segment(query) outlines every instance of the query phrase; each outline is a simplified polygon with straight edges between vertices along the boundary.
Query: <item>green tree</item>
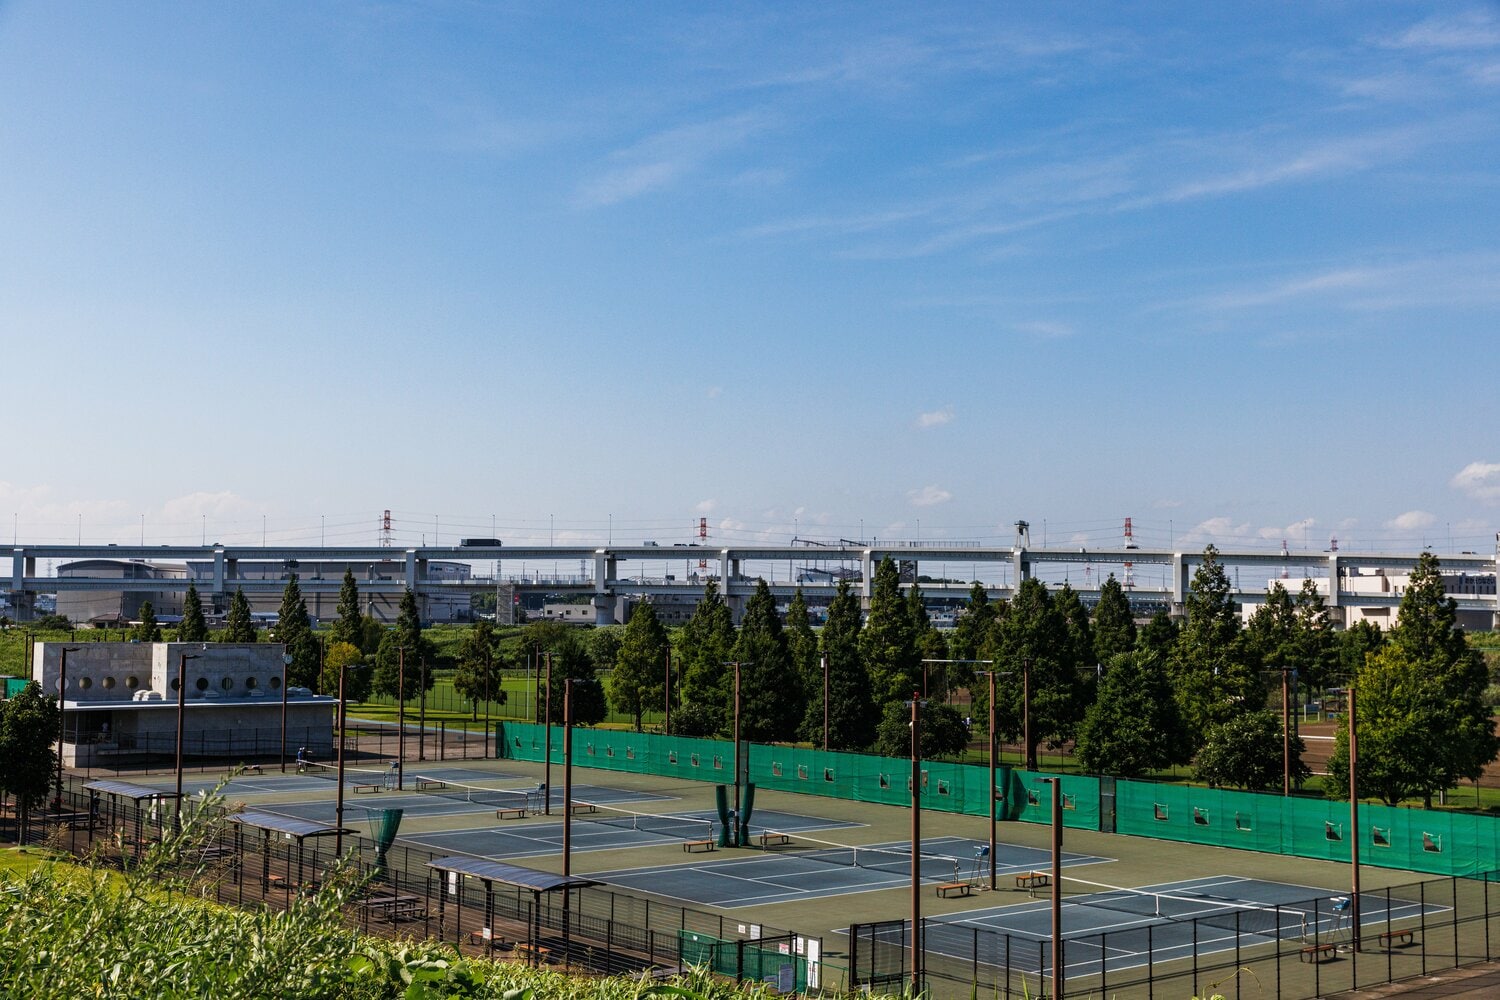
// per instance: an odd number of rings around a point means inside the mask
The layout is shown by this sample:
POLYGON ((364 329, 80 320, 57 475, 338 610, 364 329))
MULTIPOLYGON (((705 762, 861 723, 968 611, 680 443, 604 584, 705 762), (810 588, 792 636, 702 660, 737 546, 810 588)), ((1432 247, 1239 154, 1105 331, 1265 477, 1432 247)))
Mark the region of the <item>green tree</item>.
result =
POLYGON ((226 627, 223 634, 223 641, 227 643, 253 643, 257 641, 257 634, 250 611, 249 603, 241 587, 237 587, 231 601, 226 620, 226 627))
POLYGON ((320 681, 320 689, 324 694, 337 695, 340 672, 345 667, 349 667, 345 680, 345 698, 352 702, 363 702, 369 699, 372 685, 371 671, 364 663, 364 655, 351 643, 336 641, 329 646, 323 665, 320 681))
POLYGON ((1164 662, 1169 662, 1175 650, 1180 630, 1178 626, 1165 611, 1157 611, 1139 632, 1137 638, 1137 646, 1140 651, 1152 653, 1163 658, 1164 662))
POLYGON ((1100 597, 1091 618, 1095 662, 1108 665, 1117 655, 1135 650, 1137 642, 1137 631, 1128 598, 1120 584, 1111 573, 1101 587, 1100 597))
POLYGON ((453 679, 454 690, 471 703, 471 720, 478 720, 478 704, 486 699, 493 703, 506 704, 507 696, 501 684, 500 661, 496 649, 497 639, 492 622, 479 618, 467 631, 458 651, 458 666, 453 679))
POLYGON ((799 679, 799 688, 806 698, 816 688, 821 699, 822 674, 817 635, 811 624, 811 618, 802 590, 798 586, 788 606, 785 631, 789 656, 799 679))
POLYGON ((1384 647, 1386 639, 1380 628, 1368 620, 1360 620, 1341 632, 1335 634, 1334 649, 1337 674, 1345 678, 1354 678, 1363 669, 1369 654, 1378 652, 1384 647))
MULTIPOLYGON (((727 723, 731 692, 725 663, 731 659, 735 638, 732 614, 719 594, 716 582, 710 579, 692 616, 678 634, 678 657, 679 695, 685 714, 676 712, 682 725, 711 726, 703 735, 722 731, 727 723), (700 717, 704 722, 694 723, 700 717)), ((696 735, 684 727, 681 732, 686 735, 696 735)))
MULTIPOLYGON (((1230 785, 1253 791, 1261 791, 1282 785, 1284 763, 1282 721, 1279 713, 1263 710, 1239 713, 1211 726, 1206 739, 1195 760, 1194 773, 1196 779, 1215 787, 1230 785)), ((1293 735, 1289 741, 1291 780, 1298 786, 1312 773, 1300 759, 1305 747, 1300 737, 1293 735)))
MULTIPOLYGON (((970 736, 959 709, 952 706, 930 702, 921 709, 921 731, 920 750, 923 760, 956 755, 966 748, 970 736)), ((911 756, 911 710, 908 701, 894 701, 885 706, 876 734, 875 749, 881 756, 902 758, 911 756)))
MULTIPOLYGON (((823 656, 827 658, 829 698, 828 703, 828 747, 833 750, 863 750, 871 745, 880 714, 873 700, 871 680, 860 653, 861 610, 859 597, 854 594, 847 580, 839 580, 820 638, 823 656)), ((803 729, 804 735, 817 746, 821 746, 824 716, 821 683, 809 698, 803 729)))
MULTIPOLYGON (((1355 719, 1360 741, 1358 776, 1360 791, 1379 795, 1390 804, 1418 794, 1429 808, 1435 793, 1464 779, 1475 780, 1498 751, 1493 720, 1484 696, 1488 678, 1481 655, 1469 645, 1456 620, 1456 602, 1446 594, 1436 557, 1424 552, 1410 578, 1387 646, 1368 657, 1355 677, 1356 701, 1355 719)), ((1348 745, 1346 731, 1340 731, 1330 761, 1329 788, 1347 796, 1348 745)))
POLYGON ((921 684, 921 655, 917 646, 911 611, 902 596, 898 569, 891 557, 885 556, 874 572, 869 614, 860 637, 860 650, 871 678, 876 703, 882 705, 892 701, 908 700, 921 684))
POLYGON ((190 581, 184 599, 184 608, 182 621, 177 631, 177 639, 181 642, 206 642, 210 636, 204 614, 201 599, 194 583, 190 581))
POLYGON ((766 581, 762 577, 748 601, 734 647, 733 659, 740 663, 740 737, 751 742, 794 740, 805 710, 799 677, 792 663, 782 623, 777 613, 775 600, 766 581))
POLYGON ((606 673, 615 669, 619 650, 622 642, 623 629, 617 626, 595 627, 588 632, 585 641, 585 647, 596 673, 606 673))
POLYGON ((1266 594, 1266 601, 1253 612, 1244 630, 1243 639, 1246 653, 1254 666, 1263 671, 1297 667, 1299 656, 1298 640, 1299 636, 1297 611, 1292 598, 1283 585, 1277 580, 1266 594))
POLYGON ((967 687, 971 677, 970 664, 926 663, 921 661, 946 661, 949 657, 948 644, 942 633, 933 625, 927 611, 925 597, 918 583, 914 582, 907 590, 906 605, 911 621, 913 638, 921 671, 923 695, 935 701, 947 702, 950 689, 955 686, 967 687))
POLYGON ((989 601, 987 590, 981 582, 973 581, 967 604, 959 613, 949 644, 950 652, 953 658, 968 660, 981 659, 997 612, 996 606, 989 601))
POLYGON ((1093 634, 1088 612, 1076 592, 1066 580, 1054 598, 1056 608, 1064 623, 1067 637, 1067 659, 1072 663, 1077 674, 1077 683, 1073 695, 1080 703, 1075 707, 1077 719, 1081 719, 1086 707, 1093 701, 1102 665, 1095 655, 1093 634))
POLYGON ((1186 621, 1178 636, 1169 667, 1184 724, 1193 743, 1200 744, 1212 726, 1264 706, 1266 689, 1256 667, 1249 663, 1242 644, 1240 619, 1232 599, 1230 584, 1213 545, 1206 547, 1202 562, 1194 574, 1185 601, 1186 621))
POLYGON ((1000 734, 1019 735, 1023 732, 1023 675, 1029 670, 1031 719, 1029 744, 1025 748, 1027 769, 1036 770, 1037 748, 1044 741, 1054 746, 1071 737, 1082 712, 1078 664, 1074 658, 1075 645, 1069 637, 1065 620, 1056 607, 1044 583, 1029 577, 1018 587, 1003 616, 996 619, 991 647, 998 672, 996 718, 1000 734))
POLYGON ((0 761, 6 762, 0 769, 0 793, 14 796, 17 804, 18 828, 23 843, 28 830, 31 811, 45 802, 56 765, 56 756, 52 746, 60 725, 57 699, 44 696, 38 683, 32 680, 15 696, 0 702, 0 761))
POLYGON ((1191 752, 1185 742, 1165 666, 1160 657, 1146 651, 1119 652, 1107 662, 1095 700, 1087 709, 1077 732, 1076 753, 1080 765, 1089 772, 1133 779, 1190 758, 1191 752))
POLYGON ((643 601, 634 606, 614 661, 614 670, 608 682, 608 697, 616 711, 632 716, 637 733, 643 730, 642 714, 648 706, 660 707, 664 700, 665 669, 670 640, 651 603, 643 601))
POLYGON ((155 616, 152 604, 148 599, 141 603, 138 611, 139 623, 131 628, 128 636, 132 641, 145 642, 162 642, 162 635, 160 627, 155 616))
POLYGON ((352 568, 347 568, 343 577, 337 609, 337 616, 331 626, 331 641, 346 643, 362 649, 362 640, 364 636, 363 620, 360 608, 358 587, 352 568))
MULTIPOLYGON (((596 678, 592 661, 577 630, 561 625, 562 631, 554 636, 548 647, 542 651, 543 663, 550 653, 552 694, 549 703, 550 717, 554 724, 563 722, 566 685, 567 680, 573 680, 573 718, 576 725, 591 726, 603 720, 607 712, 607 704, 602 684, 596 678)), ((547 685, 543 683, 541 692, 543 699, 547 698, 547 685)))
POLYGON ((297 573, 291 573, 284 588, 275 633, 276 640, 284 645, 285 650, 293 659, 288 671, 289 682, 296 685, 311 687, 318 678, 320 668, 318 643, 312 632, 310 620, 305 601, 301 593, 297 573))
POLYGON ((1305 579, 1296 598, 1296 629, 1294 645, 1294 666, 1300 686, 1317 689, 1327 686, 1338 667, 1338 651, 1335 631, 1323 597, 1311 579, 1305 579))
POLYGON ((376 653, 373 688, 376 693, 393 698, 398 697, 401 686, 397 681, 404 681, 404 700, 410 701, 418 697, 421 692, 432 689, 435 681, 431 666, 436 652, 430 641, 423 635, 415 596, 410 588, 406 588, 401 599, 394 628, 385 632, 376 653))

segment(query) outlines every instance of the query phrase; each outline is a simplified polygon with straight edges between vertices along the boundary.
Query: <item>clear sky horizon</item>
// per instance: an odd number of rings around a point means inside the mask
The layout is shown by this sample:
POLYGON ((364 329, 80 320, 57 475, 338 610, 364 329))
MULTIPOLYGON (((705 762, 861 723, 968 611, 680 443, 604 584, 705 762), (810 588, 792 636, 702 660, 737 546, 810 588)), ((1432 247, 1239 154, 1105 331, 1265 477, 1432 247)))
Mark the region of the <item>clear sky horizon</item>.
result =
POLYGON ((373 544, 385 508, 403 545, 494 533, 508 541, 688 541, 703 516, 713 541, 867 538, 1007 544, 1024 518, 1036 543, 1116 545, 1129 515, 1142 545, 1324 548, 1494 551, 1500 520, 1500 114, 1500 6, 1493 2, 790 5, 468 3, 62 4, 0 1, 0 441, 0 516, 20 541, 373 544))

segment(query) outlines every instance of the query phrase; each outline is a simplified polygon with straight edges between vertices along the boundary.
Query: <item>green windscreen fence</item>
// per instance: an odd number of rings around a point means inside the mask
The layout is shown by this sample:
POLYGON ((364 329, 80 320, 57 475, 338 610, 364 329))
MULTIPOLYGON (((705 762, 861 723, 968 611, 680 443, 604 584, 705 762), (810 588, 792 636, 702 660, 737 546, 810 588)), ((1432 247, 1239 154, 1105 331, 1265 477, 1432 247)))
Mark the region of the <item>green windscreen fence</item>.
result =
MULTIPOLYGON (((748 780, 762 788, 893 805, 911 804, 911 762, 897 758, 778 745, 748 744, 748 780)), ((607 730, 574 729, 574 762, 584 766, 725 783, 733 781, 733 742, 607 730)), ((984 817, 990 802, 988 768, 984 766, 923 761, 920 780, 923 808, 984 817)), ((1041 779, 1055 776, 1009 768, 997 768, 997 795, 994 800, 997 818, 1050 824, 1051 785, 1041 779)), ((1100 822, 1098 778, 1062 775, 1063 818, 1065 826, 1097 830, 1100 822)), ((545 727, 537 724, 505 722, 499 744, 501 757, 532 761, 544 760, 545 727)), ((561 762, 562 727, 552 727, 552 760, 561 762)))
MULTIPOLYGON (((1348 802, 1121 780, 1116 782, 1116 830, 1121 833, 1310 858, 1349 862, 1352 832, 1348 802)), ((1456 876, 1471 876, 1495 869, 1500 863, 1500 825, 1494 817, 1361 803, 1359 810, 1360 859, 1362 864, 1456 876)))

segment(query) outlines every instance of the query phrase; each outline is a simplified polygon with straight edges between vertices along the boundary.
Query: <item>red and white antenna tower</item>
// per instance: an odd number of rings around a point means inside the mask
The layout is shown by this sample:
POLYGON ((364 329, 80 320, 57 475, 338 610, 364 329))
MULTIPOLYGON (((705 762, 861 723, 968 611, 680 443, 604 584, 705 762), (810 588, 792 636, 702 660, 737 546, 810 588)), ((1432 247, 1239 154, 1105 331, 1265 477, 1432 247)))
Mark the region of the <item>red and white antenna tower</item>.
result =
MULTIPOLYGON (((1289 558, 1289 551, 1286 539, 1282 539, 1281 551, 1281 555, 1283 559, 1289 558)), ((1289 578, 1289 569, 1284 565, 1280 575, 1281 579, 1285 580, 1289 578)))
MULTIPOLYGON (((1133 536, 1132 518, 1127 516, 1124 521, 1124 546, 1128 551, 1138 548, 1133 536)), ((1133 562, 1128 560, 1123 563, 1123 575, 1122 586, 1126 589, 1132 589, 1134 585, 1133 574, 1133 562)))
MULTIPOLYGON (((698 537, 700 546, 706 546, 708 538, 708 527, 706 517, 700 517, 698 528, 698 537)), ((706 571, 708 564, 706 557, 700 557, 699 566, 699 571, 706 571)))
POLYGON ((1332 535, 1330 541, 1330 552, 1339 552, 1338 540, 1337 535, 1332 535))
POLYGON ((392 535, 392 519, 390 510, 386 508, 380 521, 379 543, 381 547, 389 547, 393 544, 392 535))

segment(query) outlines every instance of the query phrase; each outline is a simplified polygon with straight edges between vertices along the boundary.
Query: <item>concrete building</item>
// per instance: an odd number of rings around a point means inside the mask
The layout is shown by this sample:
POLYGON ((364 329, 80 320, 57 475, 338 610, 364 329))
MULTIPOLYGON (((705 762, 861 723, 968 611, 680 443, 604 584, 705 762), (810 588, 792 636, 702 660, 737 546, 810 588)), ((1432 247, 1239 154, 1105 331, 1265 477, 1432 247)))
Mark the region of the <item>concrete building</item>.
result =
MULTIPOLYGON (((1368 621, 1385 630, 1397 624, 1399 617, 1399 601, 1409 582, 1409 573, 1391 573, 1381 568, 1361 572, 1357 566, 1340 576, 1340 606, 1329 610, 1336 625, 1346 628, 1362 621, 1368 621)), ((1446 593, 1455 598, 1470 597, 1493 598, 1497 592, 1495 574, 1442 573, 1446 593)), ((1265 586, 1268 592, 1279 582, 1295 600, 1306 579, 1310 579, 1326 601, 1330 593, 1327 577, 1290 577, 1268 579, 1265 586)), ((1494 614, 1490 611, 1462 607, 1457 612, 1457 624, 1470 631, 1487 631, 1493 627, 1494 614)), ((1242 619, 1246 622, 1265 601, 1262 594, 1236 596, 1244 602, 1241 609, 1242 619)))
MULTIPOLYGON (((177 616, 182 614, 183 594, 181 590, 165 589, 160 591, 122 590, 60 590, 56 599, 56 611, 78 625, 117 627, 139 619, 141 605, 149 600, 155 615, 177 616)), ((59 578, 117 579, 134 581, 153 580, 182 580, 188 577, 188 566, 180 563, 155 563, 142 560, 112 559, 91 559, 62 564, 56 569, 59 578)))
MULTIPOLYGON (((62 758, 66 767, 101 767, 175 755, 177 719, 177 681, 184 654, 187 678, 183 728, 185 758, 190 761, 268 757, 279 754, 282 735, 284 648, 278 644, 162 643, 81 643, 75 646, 54 642, 37 644, 33 675, 48 695, 56 692, 67 648, 62 758)), ((285 692, 286 730, 289 756, 306 746, 311 757, 326 761, 332 754, 336 698, 315 695, 294 687, 285 692)))

